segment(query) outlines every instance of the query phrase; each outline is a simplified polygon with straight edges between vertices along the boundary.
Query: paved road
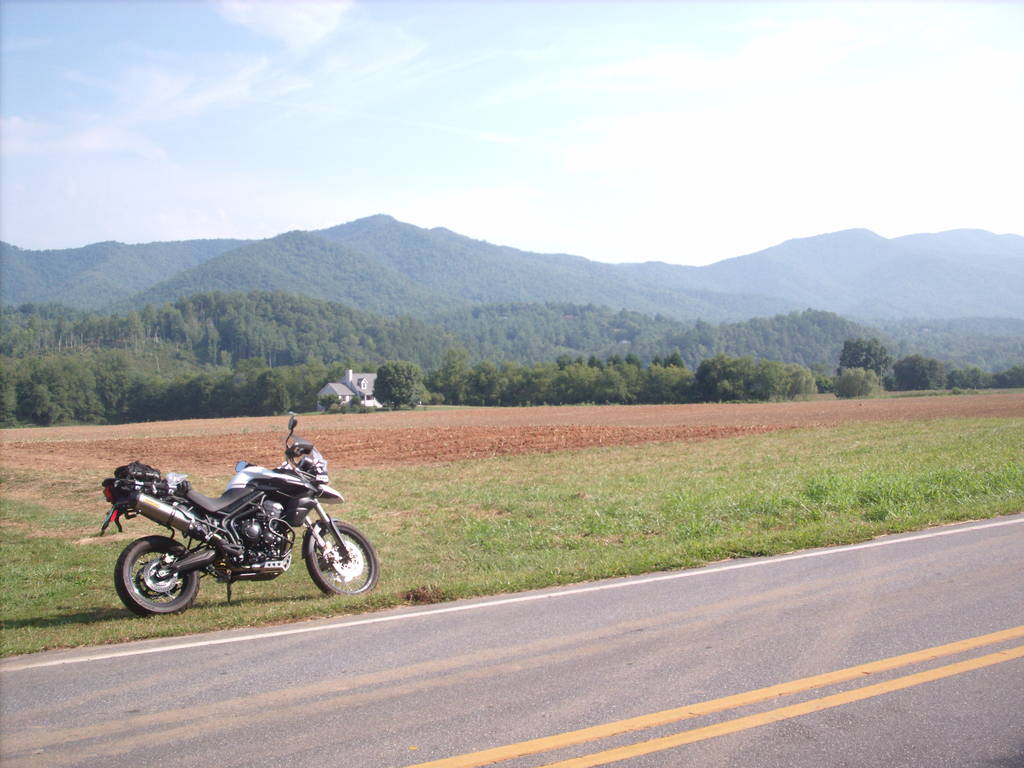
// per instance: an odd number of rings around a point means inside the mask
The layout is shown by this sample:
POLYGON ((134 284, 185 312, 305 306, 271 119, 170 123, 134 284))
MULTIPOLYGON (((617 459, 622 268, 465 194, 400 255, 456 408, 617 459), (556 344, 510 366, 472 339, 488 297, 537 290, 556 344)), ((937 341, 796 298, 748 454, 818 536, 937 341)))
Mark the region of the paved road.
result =
POLYGON ((538 766, 855 766, 1024 766, 1024 515, 975 524, 949 527, 842 548, 719 564, 708 568, 332 621, 21 657, 0 663, 0 758, 4 766, 252 766, 261 764, 391 766, 538 766))

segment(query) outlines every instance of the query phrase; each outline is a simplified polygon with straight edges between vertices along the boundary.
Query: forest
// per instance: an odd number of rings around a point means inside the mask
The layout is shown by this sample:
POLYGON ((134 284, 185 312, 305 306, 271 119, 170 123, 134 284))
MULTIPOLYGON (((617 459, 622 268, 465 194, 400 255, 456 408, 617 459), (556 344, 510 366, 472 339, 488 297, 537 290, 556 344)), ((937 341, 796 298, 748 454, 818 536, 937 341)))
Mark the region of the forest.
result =
MULTIPOLYGON (((133 370, 126 351, 100 350, 77 355, 52 354, 25 358, 0 368, 0 425, 12 426, 20 424, 109 423, 276 414, 288 411, 312 411, 318 406, 317 393, 327 381, 341 380, 346 364, 314 362, 270 368, 262 358, 251 358, 234 366, 169 377, 155 377, 133 370)), ((421 400, 428 403, 510 406, 591 403, 671 403, 730 400, 777 400, 808 396, 818 390, 813 372, 797 364, 718 356, 702 363, 693 373, 678 358, 645 366, 634 356, 604 360, 561 359, 557 362, 532 364, 480 362, 470 367, 465 350, 452 348, 439 368, 425 376, 421 400)))
POLYGON ((310 359, 345 361, 382 361, 395 358, 411 359, 429 368, 454 341, 427 324, 407 317, 391 318, 364 312, 335 303, 281 293, 255 291, 248 293, 202 293, 160 305, 147 305, 141 310, 117 315, 70 309, 60 304, 28 305, 3 310, 0 338, 0 355, 17 358, 44 353, 74 353, 101 349, 122 350, 138 361, 160 365, 161 354, 173 356, 175 368, 230 367, 244 360, 260 358, 270 367, 294 365, 310 359))
MULTIPOLYGON (((374 371, 386 361, 408 361, 424 372, 422 402, 481 405, 522 405, 588 403, 666 403, 738 400, 779 400, 832 390, 836 368, 875 368, 876 382, 890 389, 969 388, 1024 385, 1024 370, 1012 342, 991 345, 1011 363, 995 371, 975 365, 961 366, 906 351, 910 346, 828 312, 808 311, 721 325, 692 323, 595 306, 504 304, 461 309, 429 323, 407 317, 384 317, 317 299, 257 291, 248 293, 205 293, 123 314, 105 314, 50 304, 3 308, 0 330, 0 425, 119 422, 270 414, 316 409, 318 392, 326 382, 340 380, 346 369, 374 371), (868 339, 902 356, 896 361, 887 351, 883 363, 844 360, 852 339, 868 339)), ((947 325, 937 332, 948 341, 957 331, 947 325)))

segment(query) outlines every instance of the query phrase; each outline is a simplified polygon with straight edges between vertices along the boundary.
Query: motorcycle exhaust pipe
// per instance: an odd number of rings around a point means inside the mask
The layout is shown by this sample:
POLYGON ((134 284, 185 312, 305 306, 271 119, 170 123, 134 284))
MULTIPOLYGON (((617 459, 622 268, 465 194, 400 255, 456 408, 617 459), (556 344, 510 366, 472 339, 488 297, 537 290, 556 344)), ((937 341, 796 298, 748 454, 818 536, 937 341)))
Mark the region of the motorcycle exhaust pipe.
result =
MULTIPOLYGON (((135 499, 135 507, 140 513, 160 524, 174 528, 188 535, 203 538, 201 529, 191 515, 157 499, 140 492, 135 499)), ((173 568, 177 573, 182 574, 204 568, 213 562, 217 556, 217 552, 212 549, 206 549, 189 554, 174 564, 173 568)))
POLYGON ((213 562, 217 556, 217 552, 212 549, 203 549, 203 550, 192 553, 173 564, 173 568, 180 574, 186 573, 204 568, 213 562))
MULTIPOLYGON (((139 513, 158 523, 178 530, 193 538, 212 544, 229 552, 239 548, 226 542, 218 533, 208 531, 193 515, 146 494, 140 492, 135 495, 134 506, 139 513)), ((198 567, 202 567, 209 563, 202 563, 198 567)))
POLYGON ((135 495, 134 505, 138 512, 159 524, 173 528, 190 535, 197 530, 196 522, 193 516, 182 511, 151 496, 141 492, 135 495))

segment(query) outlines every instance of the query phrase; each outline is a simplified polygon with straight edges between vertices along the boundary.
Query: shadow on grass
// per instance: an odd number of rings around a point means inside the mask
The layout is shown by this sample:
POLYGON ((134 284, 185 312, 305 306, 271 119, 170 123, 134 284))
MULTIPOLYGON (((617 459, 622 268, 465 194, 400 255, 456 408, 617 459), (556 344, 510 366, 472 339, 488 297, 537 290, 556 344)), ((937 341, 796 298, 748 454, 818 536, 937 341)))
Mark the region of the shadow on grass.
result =
POLYGON ((109 607, 75 613, 44 617, 38 617, 19 619, 6 619, 0 625, 6 631, 24 628, 46 628, 70 625, 83 625, 92 624, 125 618, 130 615, 125 609, 114 607, 109 607))

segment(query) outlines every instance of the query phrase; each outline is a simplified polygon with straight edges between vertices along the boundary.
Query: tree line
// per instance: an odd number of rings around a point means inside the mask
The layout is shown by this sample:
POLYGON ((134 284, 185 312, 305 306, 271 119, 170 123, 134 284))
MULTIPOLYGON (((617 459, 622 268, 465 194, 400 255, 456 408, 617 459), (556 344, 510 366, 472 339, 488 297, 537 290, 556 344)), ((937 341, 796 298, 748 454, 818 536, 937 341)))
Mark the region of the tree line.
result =
POLYGON ((68 423, 94 424, 280 414, 290 410, 307 411, 315 409, 318 391, 329 381, 341 381, 348 363, 325 364, 315 360, 299 365, 270 368, 260 357, 242 361, 231 369, 221 368, 161 377, 134 370, 132 357, 121 350, 102 350, 73 355, 50 354, 16 360, 8 358, 0 360, 0 426, 24 424, 45 425, 68 423))
MULTIPOLYGON (((315 359, 299 365, 269 367, 261 357, 242 361, 231 369, 222 368, 162 378, 133 370, 128 353, 116 350, 100 350, 78 355, 51 354, 18 359, 6 358, 0 368, 0 424, 7 426, 22 424, 49 425, 65 423, 118 423, 157 420, 270 415, 290 411, 312 411, 318 407, 318 393, 326 382, 341 380, 349 363, 327 365, 315 359)), ((404 362, 404 371, 414 369, 417 385, 410 397, 386 398, 395 406, 418 402, 494 406, 555 405, 589 403, 675 403, 733 400, 782 400, 808 396, 817 391, 813 372, 800 365, 720 355, 705 361, 693 372, 674 357, 644 365, 635 357, 600 359, 564 358, 552 363, 526 364, 484 361, 470 366, 466 351, 455 347, 447 352, 440 366, 424 375, 417 364, 404 362)), ((393 362, 380 366, 382 373, 393 362)))
POLYGON ((720 355, 705 360, 692 372, 677 354, 644 365, 636 355, 612 355, 606 359, 563 356, 553 363, 518 364, 484 361, 471 366, 466 350, 454 349, 447 352, 441 365, 425 377, 426 388, 438 401, 457 405, 508 406, 582 404, 684 403, 735 400, 783 400, 809 396, 817 391, 814 374, 804 366, 746 357, 736 358, 720 355))
POLYGON ((879 338, 858 335, 837 343, 833 337, 852 326, 838 316, 812 311, 722 326, 697 323, 686 329, 669 320, 589 306, 558 305, 489 307, 464 316, 450 328, 477 326, 472 352, 451 333, 408 318, 383 318, 319 300, 273 293, 225 294, 213 292, 120 315, 100 315, 53 305, 4 308, 0 330, 0 425, 121 422, 272 414, 316 409, 318 392, 328 381, 339 381, 347 368, 371 372, 387 362, 402 361, 418 371, 415 392, 394 401, 497 406, 594 403, 669 403, 792 399, 829 391, 843 397, 865 396, 879 390, 964 389, 1024 386, 1024 365, 992 373, 972 365, 961 369, 916 353, 895 358, 879 338), (764 354, 731 354, 720 350, 748 346, 792 356, 816 328, 823 331, 836 370, 821 362, 810 366, 764 354), (555 359, 481 359, 489 335, 496 349, 511 343, 540 355, 563 349, 555 359), (588 355, 571 353, 578 347, 624 350, 588 355))
POLYGON ((282 293, 257 291, 248 293, 209 292, 120 314, 105 314, 71 309, 62 305, 25 305, 3 309, 0 331, 0 355, 17 358, 53 352, 82 352, 101 349, 123 350, 137 356, 151 356, 166 352, 173 354, 178 366, 197 368, 212 366, 230 367, 242 361, 260 357, 270 367, 299 365, 311 357, 323 360, 366 360, 409 359, 431 368, 454 340, 438 329, 408 317, 388 318, 325 301, 282 293))
POLYGON ((437 367, 446 348, 465 347, 473 361, 506 360, 522 363, 551 362, 564 355, 603 358, 632 354, 646 363, 676 353, 691 370, 715 354, 798 363, 826 375, 834 366, 845 339, 876 336, 900 355, 922 354, 941 359, 949 367, 999 371, 1024 360, 1024 321, 965 321, 930 324, 928 334, 916 326, 900 327, 921 341, 921 346, 890 337, 829 312, 811 310, 718 325, 698 321, 691 323, 599 306, 559 303, 486 305, 450 312, 425 322, 408 317, 385 317, 332 302, 275 292, 225 293, 213 291, 121 313, 101 314, 51 304, 4 307, 0 316, 0 355, 17 358, 54 352, 118 349, 158 366, 171 357, 177 370, 227 366, 252 358, 263 358, 269 367, 298 365, 313 357, 324 361, 359 360, 378 365, 387 360, 408 360, 427 370, 437 367), (951 354, 929 353, 928 339, 951 354))
POLYGON ((975 365, 956 369, 936 359, 917 354, 908 355, 896 360, 878 338, 853 338, 844 342, 835 378, 823 386, 824 390, 835 392, 839 397, 856 397, 867 396, 882 389, 890 391, 959 390, 1024 387, 1024 365, 1015 365, 1003 371, 993 373, 984 371, 975 365))
POLYGON ((406 317, 385 317, 317 299, 257 291, 249 293, 207 292, 121 314, 107 314, 71 309, 61 305, 26 305, 4 309, 0 329, 0 355, 19 357, 50 352, 75 352, 94 349, 121 349, 143 356, 171 350, 181 366, 231 366, 240 361, 260 356, 270 367, 300 364, 311 356, 324 360, 351 359, 383 362, 389 359, 410 360, 425 369, 436 367, 446 347, 465 347, 473 360, 508 360, 523 363, 550 362, 563 355, 607 357, 632 354, 646 362, 676 352, 694 370, 704 358, 722 354, 795 362, 810 367, 834 361, 844 339, 868 330, 829 312, 809 311, 715 326, 702 321, 691 323, 593 305, 549 304, 507 304, 480 306, 438 316, 428 323, 406 317))
MULTIPOLYGON (((562 356, 556 362, 531 364, 484 361, 472 364, 464 348, 447 349, 439 366, 424 373, 416 363, 401 361, 401 393, 383 398, 395 407, 423 403, 488 406, 776 401, 804 398, 825 390, 843 397, 869 396, 884 383, 897 390, 914 389, 1008 387, 1024 387, 1024 364, 992 375, 973 368, 947 371, 936 361, 912 355, 890 364, 880 377, 869 359, 847 355, 846 362, 859 362, 861 366, 840 367, 835 377, 824 377, 799 364, 723 355, 706 358, 692 371, 676 353, 644 364, 636 356, 596 358, 562 356)), ((360 366, 349 361, 327 364, 314 359, 298 365, 270 367, 261 357, 241 361, 232 368, 219 368, 160 377, 134 369, 131 354, 120 350, 95 350, 73 355, 52 353, 18 359, 0 358, 0 425, 81 423, 92 424, 279 414, 290 410, 311 411, 318 407, 318 393, 327 382, 341 380, 347 367, 388 373, 395 360, 380 366, 360 366)))

